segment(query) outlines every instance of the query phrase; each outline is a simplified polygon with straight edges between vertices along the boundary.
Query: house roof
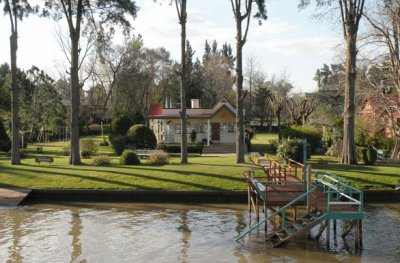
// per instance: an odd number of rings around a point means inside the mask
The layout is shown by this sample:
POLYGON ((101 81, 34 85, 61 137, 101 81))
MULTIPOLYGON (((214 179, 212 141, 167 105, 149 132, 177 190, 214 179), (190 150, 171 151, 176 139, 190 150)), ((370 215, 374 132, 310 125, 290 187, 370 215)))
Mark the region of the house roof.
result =
MULTIPOLYGON (((211 118, 221 110, 225 108, 229 111, 234 115, 236 115, 235 109, 232 105, 226 98, 222 97, 212 108, 187 108, 187 114, 188 118, 202 119, 206 119, 211 118)), ((180 109, 163 108, 162 104, 151 104, 148 113, 147 118, 154 119, 180 119, 180 109)))

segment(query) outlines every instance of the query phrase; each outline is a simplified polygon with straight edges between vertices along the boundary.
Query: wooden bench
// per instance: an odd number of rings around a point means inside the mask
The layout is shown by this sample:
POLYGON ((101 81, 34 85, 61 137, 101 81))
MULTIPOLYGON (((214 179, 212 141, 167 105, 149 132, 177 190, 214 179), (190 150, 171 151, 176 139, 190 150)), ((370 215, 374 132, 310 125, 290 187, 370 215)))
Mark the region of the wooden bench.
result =
POLYGON ((40 164, 42 162, 48 162, 49 164, 54 162, 54 161, 53 157, 45 156, 38 156, 40 157, 35 157, 35 162, 40 164))
POLYGON ((156 152, 160 152, 160 150, 135 150, 135 152, 138 156, 138 157, 142 159, 144 158, 148 159, 151 154, 156 152))

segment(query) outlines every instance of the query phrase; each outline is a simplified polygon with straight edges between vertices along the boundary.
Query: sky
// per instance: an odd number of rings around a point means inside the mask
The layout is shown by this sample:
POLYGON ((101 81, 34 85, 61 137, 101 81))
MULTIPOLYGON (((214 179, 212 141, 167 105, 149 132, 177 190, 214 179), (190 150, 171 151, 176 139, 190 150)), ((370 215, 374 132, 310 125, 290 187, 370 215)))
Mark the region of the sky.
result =
MULTIPOLYGON (((245 69, 250 58, 254 58, 259 67, 267 76, 280 75, 285 72, 297 92, 308 92, 316 89, 316 83, 313 79, 317 69, 323 65, 337 62, 338 47, 342 41, 340 27, 329 21, 316 19, 314 15, 319 11, 312 6, 302 11, 297 8, 298 0, 267 0, 268 19, 260 26, 256 20, 252 20, 247 41, 243 49, 245 69)), ((57 78, 67 62, 56 40, 55 33, 58 27, 66 27, 65 20, 58 23, 46 18, 30 17, 19 24, 19 47, 17 55, 18 66, 24 69, 29 69, 33 64, 46 71, 52 78, 57 78)), ((211 42, 215 39, 220 47, 226 42, 235 47, 235 24, 229 0, 188 0, 188 14, 187 37, 196 53, 195 57, 201 58, 203 53, 205 40, 211 42)), ((171 58, 180 61, 180 28, 175 7, 168 4, 169 0, 160 0, 156 3, 152 0, 136 0, 136 4, 141 8, 132 24, 134 28, 133 33, 142 35, 145 47, 153 48, 164 47, 171 53, 171 58)), ((0 16, 0 64, 5 62, 9 63, 9 43, 10 27, 8 17, 0 16)))

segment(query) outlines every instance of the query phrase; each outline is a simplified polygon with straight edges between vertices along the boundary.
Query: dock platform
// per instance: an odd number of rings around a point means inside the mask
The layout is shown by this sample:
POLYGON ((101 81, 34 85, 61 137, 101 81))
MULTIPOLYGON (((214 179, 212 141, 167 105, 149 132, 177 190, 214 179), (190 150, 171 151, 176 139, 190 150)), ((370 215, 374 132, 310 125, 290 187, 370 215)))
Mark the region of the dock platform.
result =
POLYGON ((28 196, 31 191, 32 190, 26 189, 10 189, 0 188, 0 206, 17 206, 28 196))

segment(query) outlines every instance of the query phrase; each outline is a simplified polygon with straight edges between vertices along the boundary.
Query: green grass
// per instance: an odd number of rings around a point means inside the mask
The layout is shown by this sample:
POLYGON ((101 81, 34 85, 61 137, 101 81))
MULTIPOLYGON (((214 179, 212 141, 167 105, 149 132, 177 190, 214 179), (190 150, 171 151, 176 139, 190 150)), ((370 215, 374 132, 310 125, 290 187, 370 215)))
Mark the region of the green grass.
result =
MULTIPOLYGON (((110 155, 112 165, 105 167, 91 166, 92 159, 82 159, 83 164, 78 166, 68 166, 68 156, 64 156, 62 152, 67 143, 58 143, 31 144, 27 150, 27 158, 22 159, 22 165, 11 166, 9 159, 4 156, 0 156, 0 187, 37 188, 76 189, 144 189, 191 190, 245 190, 246 185, 242 176, 243 172, 253 167, 249 164, 235 165, 235 157, 211 157, 189 156, 189 165, 180 165, 178 157, 171 157, 171 164, 162 166, 148 166, 144 165, 130 166, 119 165, 119 157, 113 155, 110 147, 99 147, 99 153, 110 155), (55 162, 51 164, 43 163, 39 165, 34 162, 34 157, 39 155, 52 156, 55 162), (39 146, 43 147, 44 154, 37 154, 35 150, 39 146)), ((95 139, 100 142, 102 138, 96 137, 95 139)))
POLYGON ((261 153, 262 154, 269 151, 270 145, 270 141, 273 140, 278 140, 278 134, 270 133, 259 133, 255 135, 251 141, 253 150, 251 151, 256 151, 261 153))
POLYGON ((314 170, 325 171, 335 174, 351 182, 352 186, 361 189, 393 189, 400 179, 400 164, 378 162, 373 166, 369 166, 361 164, 353 165, 341 164, 338 158, 322 156, 313 156, 311 160, 312 167, 314 170))

